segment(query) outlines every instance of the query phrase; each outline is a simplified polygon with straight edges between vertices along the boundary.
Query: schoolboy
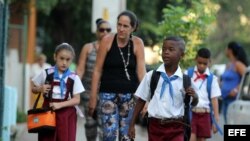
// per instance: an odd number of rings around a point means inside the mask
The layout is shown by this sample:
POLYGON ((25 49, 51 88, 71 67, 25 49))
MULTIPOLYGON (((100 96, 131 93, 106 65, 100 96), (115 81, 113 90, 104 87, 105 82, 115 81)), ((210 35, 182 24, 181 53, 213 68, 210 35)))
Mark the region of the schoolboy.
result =
POLYGON ((160 72, 160 77, 154 94, 151 99, 150 84, 151 77, 153 71, 149 71, 144 77, 137 90, 135 94, 138 97, 133 116, 129 129, 129 134, 128 132, 130 138, 135 138, 135 127, 134 129, 136 119, 138 116, 146 101, 149 101, 148 108, 149 125, 148 126, 148 141, 184 141, 184 124, 183 120, 184 112, 184 103, 185 91, 192 97, 193 101, 197 99, 195 92, 191 87, 187 88, 184 92, 183 85, 183 74, 181 69, 179 65, 180 60, 183 58, 185 50, 185 43, 183 39, 175 36, 171 36, 166 38, 163 43, 162 52, 162 59, 164 63, 158 67, 160 68, 155 71, 160 72))
POLYGON ((196 107, 192 108, 191 132, 191 136, 190 141, 205 141, 206 139, 211 137, 211 126, 212 128, 214 133, 217 133, 217 129, 214 122, 212 126, 210 125, 212 124, 211 117, 211 112, 213 112, 214 118, 217 123, 219 119, 218 97, 221 96, 221 91, 219 85, 218 80, 216 76, 211 74, 209 70, 210 59, 211 55, 210 51, 206 48, 200 48, 197 52, 197 54, 195 60, 196 64, 195 66, 188 69, 185 73, 188 73, 190 76, 190 71, 192 72, 191 75, 192 75, 191 79, 192 85, 199 98, 199 101, 196 107), (209 80, 209 76, 212 77, 210 86, 208 86, 209 80), (207 87, 211 87, 210 95, 207 89, 207 87), (193 71, 191 70, 189 69, 193 69, 193 71))

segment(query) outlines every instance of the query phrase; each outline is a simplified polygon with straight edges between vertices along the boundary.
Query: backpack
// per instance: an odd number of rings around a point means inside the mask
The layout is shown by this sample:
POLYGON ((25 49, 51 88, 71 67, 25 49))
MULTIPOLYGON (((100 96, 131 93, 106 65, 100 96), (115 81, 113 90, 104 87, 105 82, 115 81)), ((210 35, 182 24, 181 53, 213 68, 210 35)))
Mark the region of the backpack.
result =
MULTIPOLYGON (((189 141, 191 134, 190 118, 189 114, 190 108, 190 96, 186 94, 184 100, 184 121, 186 126, 183 128, 185 128, 184 131, 184 141, 189 141)), ((151 100, 153 96, 159 80, 160 76, 160 72, 158 72, 155 70, 153 70, 153 71, 150 83, 151 96, 151 100)), ((185 89, 191 86, 191 78, 187 75, 183 74, 183 86, 185 89)))
MULTIPOLYGON (((210 111, 211 109, 210 116, 212 124, 215 124, 216 128, 217 128, 219 133, 222 135, 223 135, 223 132, 219 125, 216 121, 214 115, 213 108, 211 100, 211 92, 213 77, 213 73, 210 72, 210 74, 207 78, 207 88, 208 98, 210 102, 209 103, 210 111)), ((188 68, 187 72, 189 77, 192 78, 194 71, 194 67, 189 67, 191 68, 188 68)))
MULTIPOLYGON (((47 68, 49 69, 45 69, 46 75, 45 84, 50 84, 52 88, 51 89, 49 92, 48 97, 50 100, 52 96, 52 91, 54 84, 54 69, 52 68, 47 68)), ((74 80, 73 78, 69 76, 66 83, 66 90, 67 88, 65 99, 63 100, 67 100, 70 93, 71 99, 73 96, 73 90, 74 80)), ((72 75, 74 75, 74 73, 69 74, 72 75)))

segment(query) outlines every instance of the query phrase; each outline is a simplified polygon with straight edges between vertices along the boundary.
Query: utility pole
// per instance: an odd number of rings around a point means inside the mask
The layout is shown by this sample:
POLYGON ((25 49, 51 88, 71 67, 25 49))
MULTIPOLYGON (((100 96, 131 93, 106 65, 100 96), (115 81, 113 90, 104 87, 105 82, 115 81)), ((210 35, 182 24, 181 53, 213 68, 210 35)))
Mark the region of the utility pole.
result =
POLYGON ((7 35, 8 15, 8 7, 7 0, 0 0, 0 35, 0 129, 1 127, 0 134, 0 140, 2 137, 3 119, 4 101, 4 88, 5 84, 4 81, 5 77, 4 79, 5 67, 5 59, 7 40, 7 35))
POLYGON ((36 45, 36 13, 37 15, 36 10, 36 0, 30 0, 29 4, 29 8, 28 13, 29 13, 28 18, 28 47, 27 52, 30 52, 28 53, 27 54, 27 63, 28 63, 32 64, 34 61, 35 56, 34 58, 36 45))

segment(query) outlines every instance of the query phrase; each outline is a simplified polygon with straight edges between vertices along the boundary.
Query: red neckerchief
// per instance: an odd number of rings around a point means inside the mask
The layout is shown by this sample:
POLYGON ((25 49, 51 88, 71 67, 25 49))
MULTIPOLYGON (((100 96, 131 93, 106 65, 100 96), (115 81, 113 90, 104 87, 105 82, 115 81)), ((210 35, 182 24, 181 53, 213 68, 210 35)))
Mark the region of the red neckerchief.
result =
POLYGON ((199 79, 205 80, 207 76, 206 74, 200 74, 196 71, 195 70, 196 75, 196 79, 195 77, 194 82, 198 80, 199 79))

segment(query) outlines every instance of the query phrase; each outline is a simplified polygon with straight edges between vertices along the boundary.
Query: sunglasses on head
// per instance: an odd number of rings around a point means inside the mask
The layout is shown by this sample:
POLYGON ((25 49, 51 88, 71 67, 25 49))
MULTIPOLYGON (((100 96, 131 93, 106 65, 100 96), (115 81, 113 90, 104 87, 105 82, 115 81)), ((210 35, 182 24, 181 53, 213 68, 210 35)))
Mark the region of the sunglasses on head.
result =
POLYGON ((111 32, 111 28, 99 28, 98 31, 101 32, 108 31, 106 32, 111 32))

